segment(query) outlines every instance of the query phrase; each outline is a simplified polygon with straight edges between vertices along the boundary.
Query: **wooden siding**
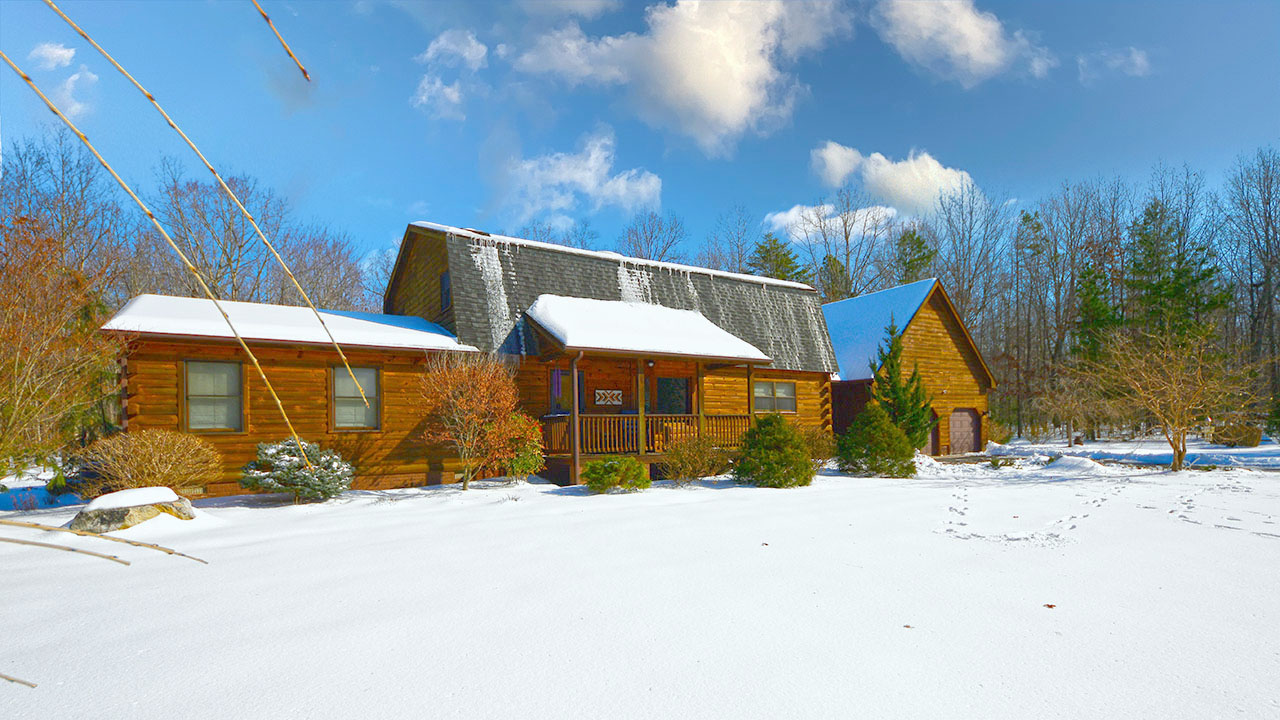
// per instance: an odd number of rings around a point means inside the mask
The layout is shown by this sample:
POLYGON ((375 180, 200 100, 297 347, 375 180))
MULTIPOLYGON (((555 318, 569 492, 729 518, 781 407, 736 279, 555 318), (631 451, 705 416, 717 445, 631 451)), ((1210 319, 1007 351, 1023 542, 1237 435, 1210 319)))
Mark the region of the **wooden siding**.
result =
POLYGON ((401 259, 402 266, 397 268, 394 284, 389 296, 389 313, 418 316, 441 325, 456 334, 453 304, 441 309, 441 275, 449 269, 446 241, 439 234, 423 232, 410 228, 403 241, 407 246, 407 251, 401 259))
MULTIPOLYGON (((761 369, 753 369, 751 379, 765 381, 771 380, 792 381, 796 383, 797 413, 782 413, 803 425, 831 427, 831 398, 829 376, 823 373, 761 369)), ((707 370, 703 382, 706 394, 705 409, 706 414, 728 415, 748 413, 748 399, 747 370, 740 367, 730 367, 707 370)))
POLYGON ((940 453, 947 454, 950 450, 950 418, 952 411, 958 408, 971 408, 977 411, 981 420, 979 446, 984 448, 987 440, 988 385, 982 364, 955 315, 950 310, 943 296, 935 289, 905 331, 903 337, 903 369, 906 374, 918 365, 926 390, 933 397, 933 407, 939 418, 940 453))
MULTIPOLYGON (((379 430, 335 431, 331 428, 330 371, 343 372, 334 352, 314 347, 263 347, 253 348, 300 437, 338 451, 356 466, 355 489, 376 489, 451 482, 458 463, 439 448, 429 448, 417 439, 422 431, 417 399, 424 355, 345 349, 352 365, 378 367, 381 372, 382 425, 379 430)), ((166 342, 145 340, 134 343, 125 365, 125 406, 127 431, 149 428, 184 429, 183 369, 185 360, 245 361, 245 411, 243 432, 198 432, 222 454, 223 475, 206 487, 206 495, 241 494, 238 482, 243 465, 256 457, 256 444, 287 439, 289 433, 269 393, 238 347, 224 343, 166 342)))

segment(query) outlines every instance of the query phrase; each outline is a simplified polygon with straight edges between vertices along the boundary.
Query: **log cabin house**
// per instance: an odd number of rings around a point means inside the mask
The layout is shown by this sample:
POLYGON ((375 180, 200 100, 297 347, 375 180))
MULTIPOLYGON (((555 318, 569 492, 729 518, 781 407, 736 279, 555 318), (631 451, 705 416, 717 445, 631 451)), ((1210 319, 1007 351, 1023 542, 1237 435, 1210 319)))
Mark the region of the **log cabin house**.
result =
POLYGON ((918 367, 938 421, 923 451, 932 456, 981 451, 987 441, 988 393, 996 381, 938 279, 929 279, 823 305, 823 312, 839 367, 839 379, 832 382, 832 420, 835 433, 843 433, 870 398, 873 368, 888 325, 895 323, 903 336, 902 366, 905 374, 918 367))
POLYGON ((808 285, 513 238, 431 223, 414 223, 408 227, 385 296, 384 313, 424 318, 454 333, 461 343, 519 358, 518 381, 523 408, 543 423, 549 475, 561 482, 576 482, 580 466, 594 456, 629 453, 648 466, 661 460, 665 446, 689 434, 702 434, 733 446, 756 414, 777 411, 804 425, 830 427, 830 376, 837 368, 816 292, 808 285))
MULTIPOLYGON (((605 454, 632 454, 647 466, 661 460, 666 447, 684 437, 700 433, 731 447, 759 413, 779 412, 804 425, 831 427, 830 375, 837 367, 816 292, 807 285, 542 243, 430 223, 409 225, 385 295, 384 314, 321 311, 372 403, 367 409, 310 309, 253 303, 223 302, 233 323, 257 356, 301 438, 337 450, 356 466, 355 489, 371 489, 453 482, 457 464, 446 450, 421 443, 423 418, 416 408, 427 353, 494 351, 514 358, 522 408, 543 423, 549 475, 558 482, 576 483, 582 463, 605 454)), ((222 453, 225 472, 197 495, 236 494, 241 467, 255 456, 257 443, 284 440, 289 434, 272 399, 210 300, 145 295, 133 299, 102 329, 128 337, 128 349, 121 361, 125 429, 164 428, 202 434, 222 453)))

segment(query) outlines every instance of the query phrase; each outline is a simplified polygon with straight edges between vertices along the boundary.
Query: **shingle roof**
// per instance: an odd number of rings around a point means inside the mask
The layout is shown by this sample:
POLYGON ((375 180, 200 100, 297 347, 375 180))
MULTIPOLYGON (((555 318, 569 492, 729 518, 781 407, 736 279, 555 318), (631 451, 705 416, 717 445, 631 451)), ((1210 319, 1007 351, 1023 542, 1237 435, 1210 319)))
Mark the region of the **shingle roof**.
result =
POLYGON ((877 356, 876 351, 885 337, 885 328, 892 322, 896 324, 899 331, 905 330, 939 281, 932 278, 823 305, 822 309, 842 380, 863 380, 872 378, 870 366, 877 356))
POLYGON ((544 294, 617 301, 641 302, 698 312, 720 328, 745 341, 773 360, 772 368, 835 373, 836 365, 817 293, 808 285, 671 263, 657 262, 495 235, 432 223, 413 223, 418 227, 439 232, 445 236, 452 287, 455 330, 460 340, 487 351, 497 349, 514 354, 539 354, 538 336, 524 319, 525 310, 544 294))

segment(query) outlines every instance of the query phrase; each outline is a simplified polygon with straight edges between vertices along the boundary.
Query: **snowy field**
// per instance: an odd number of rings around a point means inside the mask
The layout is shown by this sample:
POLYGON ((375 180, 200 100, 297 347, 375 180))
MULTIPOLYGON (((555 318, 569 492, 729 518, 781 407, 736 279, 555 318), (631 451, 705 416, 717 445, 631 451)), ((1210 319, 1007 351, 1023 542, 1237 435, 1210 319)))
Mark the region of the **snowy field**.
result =
MULTIPOLYGON (((0 533, 119 554, 133 564, 0 544, 0 612, 6 621, 0 672, 39 683, 36 689, 0 682, 0 718, 515 718, 881 718, 1280 717, 1280 472, 1240 468, 1181 472, 1032 456, 1010 467, 925 462, 920 477, 906 481, 822 476, 809 489, 765 490, 712 481, 686 490, 661 486, 633 495, 588 496, 580 489, 537 484, 351 493, 326 504, 292 506, 257 497, 206 501, 194 522, 164 516, 121 534, 205 557, 210 565, 89 538, 2 527, 0 533)), ((39 522, 65 524, 74 507, 22 514, 39 522)))

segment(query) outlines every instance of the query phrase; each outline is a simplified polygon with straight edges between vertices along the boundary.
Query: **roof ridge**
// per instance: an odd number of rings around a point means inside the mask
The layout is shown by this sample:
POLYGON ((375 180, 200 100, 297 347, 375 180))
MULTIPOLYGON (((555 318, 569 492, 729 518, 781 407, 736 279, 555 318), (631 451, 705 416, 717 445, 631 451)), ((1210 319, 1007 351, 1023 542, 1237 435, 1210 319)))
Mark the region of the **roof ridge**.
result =
POLYGON ((623 255, 614 251, 594 250, 483 232, 475 229, 463 228, 427 221, 415 221, 409 225, 466 237, 481 242, 498 243, 539 248, 553 251, 605 259, 609 261, 649 266, 675 272, 689 272, 759 284, 790 288, 817 292, 808 284, 755 275, 713 269, 689 264, 647 259, 623 255))

